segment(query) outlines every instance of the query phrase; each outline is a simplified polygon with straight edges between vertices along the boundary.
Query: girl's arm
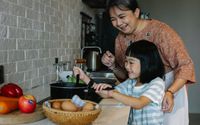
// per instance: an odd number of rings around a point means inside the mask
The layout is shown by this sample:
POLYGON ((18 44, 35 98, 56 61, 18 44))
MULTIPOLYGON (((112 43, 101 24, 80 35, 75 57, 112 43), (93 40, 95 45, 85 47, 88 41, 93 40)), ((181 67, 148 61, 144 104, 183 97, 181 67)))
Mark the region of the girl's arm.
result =
POLYGON ((79 74, 79 78, 84 81, 84 83, 88 85, 89 87, 93 88, 97 91, 102 90, 107 88, 111 88, 113 87, 109 84, 97 84, 90 78, 88 78, 90 77, 86 75, 83 70, 78 67, 74 67, 73 69, 74 73, 75 76, 79 74))
POLYGON ((141 109, 146 106, 150 103, 154 103, 160 105, 161 105, 163 99, 165 86, 165 82, 160 78, 157 78, 148 83, 149 85, 148 89, 144 91, 140 97, 136 97, 130 96, 128 96, 134 94, 128 91, 127 92, 127 87, 131 84, 135 84, 132 82, 130 83, 129 80, 126 81, 115 87, 115 90, 107 91, 104 90, 100 91, 99 92, 99 93, 107 95, 109 97, 111 97, 123 103, 124 104, 128 105, 135 109, 141 109))
POLYGON ((101 97, 106 98, 111 98, 108 94, 109 91, 107 89, 107 91, 103 89, 110 88, 112 88, 112 86, 108 84, 100 83, 99 84, 95 84, 91 87, 94 88, 96 93, 100 95, 101 97), (101 91, 105 91, 105 93, 101 93, 101 91))
POLYGON ((102 96, 103 94, 103 97, 108 97, 106 98, 110 97, 115 99, 121 102, 126 105, 130 106, 135 109, 140 109, 144 107, 150 103, 151 101, 150 99, 144 96, 142 96, 138 98, 137 98, 130 96, 125 95, 120 93, 116 90, 111 90, 109 91, 104 90, 100 91, 95 91, 102 96))

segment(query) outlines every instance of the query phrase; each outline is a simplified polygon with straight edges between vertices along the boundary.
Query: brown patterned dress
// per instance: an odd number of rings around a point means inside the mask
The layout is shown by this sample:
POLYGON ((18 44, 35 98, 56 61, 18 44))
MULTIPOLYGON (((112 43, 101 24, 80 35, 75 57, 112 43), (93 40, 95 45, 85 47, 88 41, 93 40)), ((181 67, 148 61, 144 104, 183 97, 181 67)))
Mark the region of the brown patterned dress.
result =
POLYGON ((182 40, 176 32, 171 28, 167 25, 159 21, 152 19, 151 20, 147 20, 148 22, 146 26, 143 30, 139 32, 135 32, 134 34, 129 35, 121 33, 119 33, 116 39, 115 44, 115 55, 117 63, 121 66, 124 67, 125 56, 125 52, 130 42, 135 42, 135 41, 144 39, 153 42, 157 46, 162 59, 165 66, 166 72, 174 71, 175 75, 175 79, 178 78, 184 79, 188 80, 188 83, 194 83, 195 81, 195 75, 194 66, 192 60, 187 52, 187 51, 182 40))

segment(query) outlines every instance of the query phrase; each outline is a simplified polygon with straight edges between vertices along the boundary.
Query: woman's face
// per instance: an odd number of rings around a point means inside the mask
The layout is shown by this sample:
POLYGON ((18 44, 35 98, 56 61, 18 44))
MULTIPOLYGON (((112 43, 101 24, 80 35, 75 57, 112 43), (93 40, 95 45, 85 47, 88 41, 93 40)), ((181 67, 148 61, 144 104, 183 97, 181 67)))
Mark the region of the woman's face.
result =
POLYGON ((136 9, 134 13, 132 10, 122 10, 115 6, 111 8, 110 8, 109 12, 111 21, 113 26, 117 28, 120 31, 126 34, 130 34, 134 32, 136 30, 138 22, 139 13, 139 9, 136 9))
POLYGON ((130 79, 134 79, 139 78, 141 71, 141 67, 140 60, 136 58, 128 56, 126 56, 125 65, 125 67, 128 73, 128 75, 130 79))

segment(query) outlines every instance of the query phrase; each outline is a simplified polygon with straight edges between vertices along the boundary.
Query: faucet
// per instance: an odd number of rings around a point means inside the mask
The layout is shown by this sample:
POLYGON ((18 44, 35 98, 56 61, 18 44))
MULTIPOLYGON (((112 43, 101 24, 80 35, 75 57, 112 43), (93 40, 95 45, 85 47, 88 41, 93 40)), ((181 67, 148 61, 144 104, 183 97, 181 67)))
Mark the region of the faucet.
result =
POLYGON ((81 58, 83 58, 83 54, 85 49, 98 49, 101 55, 102 51, 101 48, 97 46, 86 46, 82 48, 81 51, 81 58))

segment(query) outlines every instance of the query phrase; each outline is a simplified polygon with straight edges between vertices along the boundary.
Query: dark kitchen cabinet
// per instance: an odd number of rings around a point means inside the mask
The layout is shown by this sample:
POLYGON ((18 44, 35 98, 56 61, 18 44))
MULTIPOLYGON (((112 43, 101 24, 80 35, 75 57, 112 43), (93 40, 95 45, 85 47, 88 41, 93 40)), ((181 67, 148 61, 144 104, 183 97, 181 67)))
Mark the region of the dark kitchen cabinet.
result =
POLYGON ((118 33, 118 31, 112 26, 109 16, 104 12, 96 14, 96 25, 97 41, 98 41, 97 44, 100 48, 101 46, 102 51, 105 52, 107 50, 112 51, 110 52, 114 53, 114 47, 115 39, 118 33))
POLYGON ((105 8, 106 6, 106 4, 107 0, 82 0, 82 2, 83 2, 92 8, 105 8))
MULTIPOLYGON (((87 23, 83 22, 83 18, 82 21, 82 23, 84 23, 82 27, 82 33, 83 35, 82 34, 81 48, 84 46, 99 46, 102 50, 103 54, 106 50, 112 51, 110 52, 114 53, 114 47, 115 39, 118 33, 118 32, 112 25, 109 17, 105 11, 107 0, 82 0, 82 2, 86 4, 92 8, 94 8, 97 10, 94 18, 95 22, 95 24, 88 24, 91 20, 90 18, 88 22, 87 20, 87 23), (87 33, 87 28, 87 26, 89 29, 87 33), (86 29, 86 30, 83 30, 84 29, 86 29), (95 28, 92 28, 93 27, 95 28), (95 30, 92 30, 93 29, 95 30)), ((82 15, 83 17, 83 14, 82 15)))
MULTIPOLYGON (((85 46, 97 46, 101 48, 102 52, 101 56, 100 54, 100 59, 103 54, 104 53, 108 50, 114 54, 115 48, 114 50, 115 44, 115 39, 118 33, 118 32, 112 25, 109 16, 103 11, 104 12, 99 12, 95 14, 94 21, 94 23, 90 24, 91 18, 89 18, 83 13, 81 13, 82 17, 82 23, 81 48, 85 46), (84 20, 86 17, 86 21, 84 20), (92 27, 94 28, 91 28, 92 27)), ((102 63, 101 68, 101 70, 107 69, 107 67, 105 67, 102 63)))

